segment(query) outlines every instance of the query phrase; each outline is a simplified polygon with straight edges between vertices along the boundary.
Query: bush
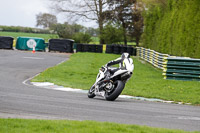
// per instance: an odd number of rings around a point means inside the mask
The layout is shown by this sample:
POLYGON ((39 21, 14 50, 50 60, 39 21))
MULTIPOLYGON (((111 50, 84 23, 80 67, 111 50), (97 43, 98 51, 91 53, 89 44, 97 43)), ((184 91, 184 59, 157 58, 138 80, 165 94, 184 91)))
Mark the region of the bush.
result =
POLYGON ((104 28, 103 33, 101 37, 104 39, 105 43, 110 44, 123 42, 123 31, 122 27, 115 25, 113 25, 111 23, 107 24, 104 28))
POLYGON ((72 38, 74 39, 76 43, 87 43, 91 42, 91 35, 87 34, 89 33, 84 33, 80 32, 79 33, 75 33, 74 37, 72 38))

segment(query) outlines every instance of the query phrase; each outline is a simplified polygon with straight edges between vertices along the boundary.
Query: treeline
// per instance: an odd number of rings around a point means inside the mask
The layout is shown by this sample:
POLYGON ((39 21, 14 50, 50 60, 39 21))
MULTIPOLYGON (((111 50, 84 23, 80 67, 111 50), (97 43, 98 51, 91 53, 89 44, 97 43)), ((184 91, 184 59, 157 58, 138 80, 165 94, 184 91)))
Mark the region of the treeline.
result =
POLYGON ((50 26, 49 29, 50 29, 55 32, 54 33, 58 34, 59 38, 68 38, 72 39, 77 43, 88 43, 92 41, 91 38, 93 36, 98 36, 98 29, 93 28, 89 27, 85 27, 81 25, 75 23, 71 24, 70 24, 66 22, 62 24, 61 23, 57 23, 50 26))
POLYGON ((0 26, 0 31, 11 32, 18 32, 31 33, 35 33, 48 34, 52 33, 50 30, 46 29, 32 28, 28 27, 14 26, 0 26))
POLYGON ((153 5, 148 8, 144 14, 144 32, 142 36, 142 45, 147 48, 148 48, 164 53, 177 56, 184 56, 189 57, 200 58, 200 0, 163 0, 161 1, 165 1, 161 4, 159 4, 153 5))

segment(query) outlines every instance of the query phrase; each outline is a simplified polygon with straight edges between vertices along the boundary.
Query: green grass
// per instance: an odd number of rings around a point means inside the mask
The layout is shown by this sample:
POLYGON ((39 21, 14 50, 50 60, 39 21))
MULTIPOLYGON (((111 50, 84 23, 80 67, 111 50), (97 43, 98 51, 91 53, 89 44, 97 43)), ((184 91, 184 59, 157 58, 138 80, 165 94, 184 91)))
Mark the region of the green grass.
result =
POLYGON ((92 40, 89 44, 99 44, 99 37, 91 37, 91 41, 92 40))
MULTIPOLYGON (((165 100, 169 100, 177 102, 189 103, 196 104, 196 105, 200 104, 200 82, 194 81, 185 81, 167 80, 163 79, 162 72, 161 70, 155 68, 149 64, 143 61, 136 57, 133 57, 135 67, 133 75, 126 85, 125 89, 123 90, 123 94, 134 96, 140 96, 150 98, 157 98, 165 100)), ((119 57, 119 55, 109 54, 85 53, 79 53, 71 55, 68 61, 54 67, 48 69, 31 81, 36 82, 51 82, 60 85, 68 87, 85 89, 89 89, 95 81, 99 68, 104 65, 109 61, 115 59, 119 57)))
POLYGON ((44 38, 45 42, 48 42, 49 39, 54 38, 58 38, 58 35, 54 34, 44 34, 30 33, 16 32, 0 32, 0 36, 10 36, 14 38, 15 38, 15 41, 17 37, 23 37, 21 36, 26 37, 31 37, 44 38))
POLYGON ((184 131, 178 130, 174 130, 158 128, 152 128, 145 126, 128 125, 104 122, 84 121, 79 121, 59 120, 35 120, 15 119, 0 119, 0 132, 3 133, 187 133, 184 131))

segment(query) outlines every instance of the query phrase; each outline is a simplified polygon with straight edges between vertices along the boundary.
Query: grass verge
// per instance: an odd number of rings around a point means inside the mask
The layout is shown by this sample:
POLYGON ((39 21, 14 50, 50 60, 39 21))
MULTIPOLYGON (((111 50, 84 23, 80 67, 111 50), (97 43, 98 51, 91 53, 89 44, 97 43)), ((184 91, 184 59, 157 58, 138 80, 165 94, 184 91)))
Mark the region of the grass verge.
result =
MULTIPOLYGON (((149 64, 143 61, 136 57, 133 57, 135 67, 133 75, 126 85, 125 89, 123 90, 123 94, 134 96, 140 96, 150 98, 156 98, 173 101, 177 102, 190 103, 198 105, 200 104, 200 82, 192 81, 187 81, 165 80, 163 78, 161 70, 155 68, 149 64)), ((95 81, 98 70, 101 66, 105 64, 109 61, 115 59, 119 57, 119 55, 109 54, 85 53, 78 53, 72 55, 68 61, 54 67, 48 69, 43 72, 38 76, 31 81, 36 82, 50 82, 67 87, 86 89, 89 89, 95 81)))
POLYGON ((84 121, 78 121, 58 120, 36 120, 16 119, 0 119, 0 132, 3 133, 40 133, 38 132, 47 133, 97 133, 186 133, 185 131, 177 130, 173 130, 158 128, 152 128, 145 126, 128 125, 104 122, 84 121))

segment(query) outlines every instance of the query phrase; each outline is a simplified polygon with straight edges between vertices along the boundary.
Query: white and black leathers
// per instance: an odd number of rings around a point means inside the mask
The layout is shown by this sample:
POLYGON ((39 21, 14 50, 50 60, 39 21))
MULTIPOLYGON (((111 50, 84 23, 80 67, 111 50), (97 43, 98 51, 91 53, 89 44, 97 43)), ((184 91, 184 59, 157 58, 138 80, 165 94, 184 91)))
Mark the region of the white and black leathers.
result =
POLYGON ((132 72, 134 68, 133 61, 130 57, 128 53, 123 53, 121 57, 116 59, 117 60, 113 60, 109 62, 104 66, 109 67, 113 65, 119 64, 119 68, 112 69, 111 72, 112 73, 114 74, 115 72, 121 69, 122 70, 127 70, 131 72, 132 72))

